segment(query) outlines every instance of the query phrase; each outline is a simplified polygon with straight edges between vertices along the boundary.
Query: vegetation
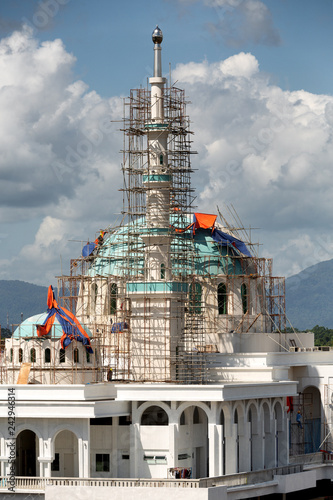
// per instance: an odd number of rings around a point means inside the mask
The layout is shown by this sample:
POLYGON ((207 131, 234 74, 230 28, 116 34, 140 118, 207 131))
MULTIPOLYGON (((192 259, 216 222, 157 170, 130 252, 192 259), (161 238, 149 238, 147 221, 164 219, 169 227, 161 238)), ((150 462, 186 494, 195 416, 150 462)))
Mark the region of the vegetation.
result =
POLYGON ((316 325, 315 327, 314 327, 310 330, 305 330, 308 331, 313 332, 315 335, 315 346, 333 346, 333 329, 330 329, 323 326, 316 325))

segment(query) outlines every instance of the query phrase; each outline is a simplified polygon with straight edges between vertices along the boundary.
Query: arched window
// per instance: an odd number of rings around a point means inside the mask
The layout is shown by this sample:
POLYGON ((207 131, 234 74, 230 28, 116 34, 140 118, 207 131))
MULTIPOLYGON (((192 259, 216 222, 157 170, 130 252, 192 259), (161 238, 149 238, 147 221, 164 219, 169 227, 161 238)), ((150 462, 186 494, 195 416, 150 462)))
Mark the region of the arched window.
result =
POLYGON ((142 415, 141 420, 141 425, 152 425, 156 426, 159 425, 163 426, 167 426, 169 422, 168 420, 168 416, 164 409, 158 406, 151 406, 146 409, 142 415))
POLYGON ((160 277, 161 279, 165 279, 165 265, 166 264, 162 263, 160 269, 160 277))
POLYGON ((30 359, 31 363, 35 363, 36 361, 36 349, 34 348, 33 347, 30 351, 30 359))
POLYGON ((96 306, 97 300, 98 291, 98 287, 97 283, 94 283, 93 286, 93 300, 94 306, 96 306))
POLYGON ((63 349, 61 348, 59 352, 59 362, 61 363, 65 363, 65 349, 63 349))
POLYGON ((241 286, 241 296, 242 302, 243 314, 246 314, 248 311, 248 298, 247 287, 245 283, 244 282, 241 286))
POLYGON ((116 283, 111 283, 109 287, 109 314, 115 314, 117 310, 117 302, 118 288, 116 283))
POLYGON ((13 362, 13 348, 11 348, 10 351, 10 362, 13 362))
POLYGON ((228 309, 227 292, 227 288, 225 283, 219 283, 217 291, 218 305, 218 311, 219 315, 226 314, 228 314, 228 309))
POLYGON ((75 348, 73 352, 73 355, 74 363, 79 363, 79 352, 78 348, 75 348))
POLYGON ((51 351, 48 347, 47 349, 46 347, 44 355, 44 359, 45 363, 50 363, 51 361, 51 351))
POLYGON ((199 283, 195 282, 190 284, 189 291, 189 310, 190 314, 201 314, 202 289, 202 287, 199 283))
POLYGON ((160 158, 159 156, 160 161, 160 165, 163 165, 164 160, 163 155, 164 154, 160 154, 160 158))
POLYGON ((22 348, 19 348, 19 362, 21 363, 23 360, 23 352, 22 348))
POLYGON ((86 362, 89 363, 91 362, 91 359, 90 354, 87 350, 86 353, 86 362))

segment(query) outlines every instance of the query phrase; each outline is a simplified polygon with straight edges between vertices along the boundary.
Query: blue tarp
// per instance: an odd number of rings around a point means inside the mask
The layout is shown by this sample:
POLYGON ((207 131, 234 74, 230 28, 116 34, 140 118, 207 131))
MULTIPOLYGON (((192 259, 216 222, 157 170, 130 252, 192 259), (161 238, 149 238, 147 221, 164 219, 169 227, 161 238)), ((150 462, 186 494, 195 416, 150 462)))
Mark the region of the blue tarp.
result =
POLYGON ((246 246, 242 241, 235 238, 234 237, 215 228, 212 233, 212 237, 214 241, 220 244, 225 245, 230 245, 234 247, 240 251, 243 254, 249 257, 253 257, 252 256, 246 246))
POLYGON ((128 326, 126 322, 118 322, 120 323, 115 323, 112 325, 111 332, 114 333, 121 332, 125 329, 128 329, 128 326))
POLYGON ((82 255, 83 257, 87 257, 92 254, 96 246, 96 244, 94 243, 88 243, 83 247, 82 251, 82 255))

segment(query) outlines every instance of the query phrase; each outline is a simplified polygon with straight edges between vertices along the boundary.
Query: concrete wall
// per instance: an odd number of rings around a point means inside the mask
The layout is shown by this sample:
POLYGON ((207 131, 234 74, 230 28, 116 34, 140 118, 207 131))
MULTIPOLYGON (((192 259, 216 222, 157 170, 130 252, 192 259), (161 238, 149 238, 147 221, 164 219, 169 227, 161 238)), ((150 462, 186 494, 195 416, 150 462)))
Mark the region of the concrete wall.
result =
POLYGON ((158 497, 159 500, 227 500, 227 488, 223 486, 205 489, 206 488, 158 488, 158 492, 155 488, 141 487, 137 488, 133 487, 126 488, 120 487, 115 488, 109 487, 88 487, 78 486, 74 487, 64 486, 46 486, 45 493, 45 500, 59 500, 59 498, 70 498, 73 500, 110 500, 111 497, 114 500, 154 500, 158 497))

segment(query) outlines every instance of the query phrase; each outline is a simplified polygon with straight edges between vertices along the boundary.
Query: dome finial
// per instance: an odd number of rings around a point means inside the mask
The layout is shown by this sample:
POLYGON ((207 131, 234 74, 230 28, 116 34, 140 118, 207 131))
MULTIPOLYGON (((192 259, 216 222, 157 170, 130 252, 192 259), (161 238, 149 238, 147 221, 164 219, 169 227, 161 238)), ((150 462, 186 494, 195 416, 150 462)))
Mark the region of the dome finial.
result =
POLYGON ((162 42, 163 38, 163 34, 160 28, 159 28, 157 24, 156 27, 153 32, 152 35, 152 39, 154 44, 159 44, 162 42))

